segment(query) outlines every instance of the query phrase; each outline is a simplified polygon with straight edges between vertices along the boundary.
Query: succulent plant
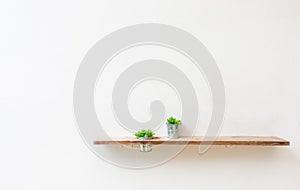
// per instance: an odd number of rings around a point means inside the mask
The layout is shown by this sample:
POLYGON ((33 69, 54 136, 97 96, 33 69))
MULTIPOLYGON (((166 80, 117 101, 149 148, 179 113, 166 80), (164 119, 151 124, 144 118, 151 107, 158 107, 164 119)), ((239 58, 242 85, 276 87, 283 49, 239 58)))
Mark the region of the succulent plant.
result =
POLYGON ((154 137, 152 136, 156 134, 150 129, 143 129, 139 131, 134 134, 137 138, 143 138, 141 137, 148 138, 154 137))
POLYGON ((172 116, 168 118, 167 121, 169 124, 173 124, 178 125, 182 123, 180 122, 182 121, 178 120, 172 116))

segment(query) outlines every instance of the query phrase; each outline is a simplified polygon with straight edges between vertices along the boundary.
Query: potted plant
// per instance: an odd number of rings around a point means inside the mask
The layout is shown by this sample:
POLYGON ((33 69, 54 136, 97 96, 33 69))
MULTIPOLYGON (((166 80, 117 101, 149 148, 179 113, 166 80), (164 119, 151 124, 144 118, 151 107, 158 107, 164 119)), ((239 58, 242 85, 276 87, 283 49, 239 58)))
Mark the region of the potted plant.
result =
POLYGON ((168 118, 167 121, 166 126, 167 124, 168 138, 175 139, 179 137, 179 127, 181 123, 181 121, 177 119, 172 116, 168 118))
MULTIPOLYGON (((147 140, 152 139, 152 138, 155 133, 150 129, 143 129, 139 131, 134 134, 137 138, 143 140, 147 140)), ((140 151, 143 152, 148 152, 152 151, 152 147, 150 143, 140 143, 140 151)))

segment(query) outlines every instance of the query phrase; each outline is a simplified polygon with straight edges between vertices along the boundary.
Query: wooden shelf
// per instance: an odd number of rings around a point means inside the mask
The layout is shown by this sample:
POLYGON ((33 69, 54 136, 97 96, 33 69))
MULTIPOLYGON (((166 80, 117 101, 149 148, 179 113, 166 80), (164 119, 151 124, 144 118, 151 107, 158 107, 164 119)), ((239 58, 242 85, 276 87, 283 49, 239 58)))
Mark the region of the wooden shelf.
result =
POLYGON ((286 140, 279 137, 271 136, 220 136, 214 141, 207 140, 203 140, 203 137, 197 136, 191 137, 181 137, 177 139, 169 139, 166 137, 155 137, 150 140, 143 140, 137 139, 133 137, 121 138, 95 140, 93 145, 109 145, 118 144, 129 145, 142 144, 149 143, 155 145, 161 144, 168 145, 184 145, 186 144, 191 145, 210 144, 215 145, 238 146, 290 146, 290 141, 286 140))

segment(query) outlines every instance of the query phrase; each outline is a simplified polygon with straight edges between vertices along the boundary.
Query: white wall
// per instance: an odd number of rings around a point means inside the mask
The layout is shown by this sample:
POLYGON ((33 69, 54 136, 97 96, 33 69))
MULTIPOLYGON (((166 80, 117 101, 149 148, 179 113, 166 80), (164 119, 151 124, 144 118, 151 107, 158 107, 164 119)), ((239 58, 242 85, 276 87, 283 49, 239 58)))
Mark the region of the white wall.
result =
POLYGON ((298 190, 300 186, 300 137, 300 91, 299 87, 300 77, 300 2, 289 0, 282 1, 270 0, 244 1, 236 0, 226 1, 208 0, 182 1, 178 0, 126 1, 44 1, 0 1, 0 18, 1 22, 0 41, 1 54, 0 59, 0 128, 0 189, 22 189, 26 190, 51 189, 136 189, 151 189, 155 188, 174 189, 281 189, 298 190), (223 135, 277 135, 289 139, 292 143, 290 147, 264 148, 213 148, 203 156, 197 155, 197 147, 189 147, 173 160, 161 166, 145 170, 129 170, 110 165, 95 156, 84 144, 75 126, 72 107, 72 93, 74 79, 81 60, 92 45, 98 40, 113 31, 126 26, 147 22, 153 22, 169 24, 183 29, 191 33, 203 42, 213 55, 222 73, 226 87, 227 103, 226 118, 222 132, 223 135))

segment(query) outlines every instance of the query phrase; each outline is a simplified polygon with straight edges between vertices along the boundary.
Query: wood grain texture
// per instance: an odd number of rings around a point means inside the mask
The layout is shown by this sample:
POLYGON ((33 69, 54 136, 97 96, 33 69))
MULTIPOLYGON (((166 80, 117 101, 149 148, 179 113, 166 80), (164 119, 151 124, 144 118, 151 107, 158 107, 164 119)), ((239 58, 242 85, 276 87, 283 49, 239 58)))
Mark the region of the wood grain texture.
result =
POLYGON ((196 136, 192 137, 181 137, 177 139, 169 139, 166 137, 155 137, 150 140, 142 140, 131 137, 120 138, 108 139, 95 140, 93 145, 107 145, 118 144, 131 145, 143 143, 149 143, 155 145, 159 144, 170 145, 184 145, 186 144, 191 145, 210 144, 215 145, 238 146, 289 146, 290 142, 286 140, 279 137, 271 136, 220 136, 213 142, 213 138, 207 137, 196 136))

